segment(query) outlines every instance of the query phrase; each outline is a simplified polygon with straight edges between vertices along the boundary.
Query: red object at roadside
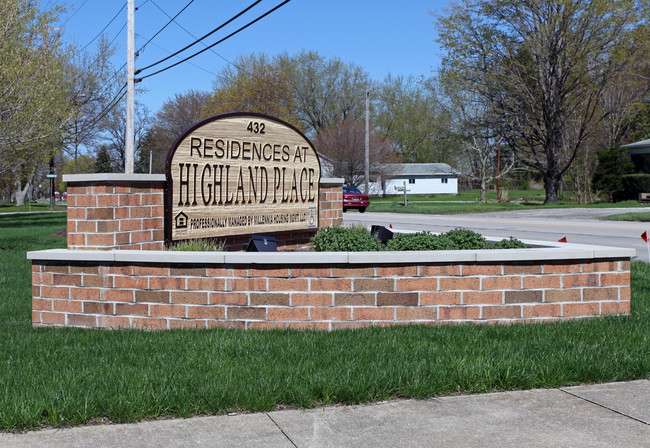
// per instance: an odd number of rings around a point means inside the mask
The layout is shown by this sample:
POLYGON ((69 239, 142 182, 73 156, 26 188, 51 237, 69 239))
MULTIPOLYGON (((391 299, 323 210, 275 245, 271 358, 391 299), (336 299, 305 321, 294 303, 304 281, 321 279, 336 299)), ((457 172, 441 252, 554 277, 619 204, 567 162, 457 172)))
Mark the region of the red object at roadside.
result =
POLYGON ((369 197, 361 192, 361 191, 354 187, 349 187, 343 186, 343 212, 345 212, 349 209, 353 208, 358 210, 359 212, 363 213, 369 205, 369 197))
POLYGON ((647 231, 644 231, 642 235, 641 234, 641 238, 645 241, 644 242, 648 243, 648 236, 647 231))
POLYGON ((558 242, 565 243, 567 243, 568 242, 566 237, 564 237, 560 239, 559 238, 558 242))

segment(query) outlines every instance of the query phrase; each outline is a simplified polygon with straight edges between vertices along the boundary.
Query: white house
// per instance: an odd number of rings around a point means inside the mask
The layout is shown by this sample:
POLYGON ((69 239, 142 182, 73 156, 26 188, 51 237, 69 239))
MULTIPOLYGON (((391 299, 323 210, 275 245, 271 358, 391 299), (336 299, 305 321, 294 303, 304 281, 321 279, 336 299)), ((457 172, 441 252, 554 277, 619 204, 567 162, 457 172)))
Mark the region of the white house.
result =
POLYGON ((458 173, 446 163, 406 163, 404 164, 387 164, 389 176, 384 182, 384 187, 378 182, 371 183, 370 190, 371 194, 381 194, 390 195, 403 194, 401 190, 405 184, 408 194, 430 195, 445 194, 458 194, 458 173))

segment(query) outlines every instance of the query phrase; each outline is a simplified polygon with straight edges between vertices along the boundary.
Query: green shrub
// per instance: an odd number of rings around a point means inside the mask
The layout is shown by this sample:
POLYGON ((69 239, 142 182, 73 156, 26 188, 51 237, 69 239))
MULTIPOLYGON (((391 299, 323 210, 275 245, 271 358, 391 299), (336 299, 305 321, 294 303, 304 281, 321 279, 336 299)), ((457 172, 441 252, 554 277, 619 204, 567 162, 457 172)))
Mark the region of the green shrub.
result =
POLYGON ((628 200, 638 200, 638 193, 650 192, 650 174, 631 174, 622 176, 622 191, 617 193, 615 196, 615 201, 628 200))
POLYGON ((483 249, 490 248, 489 244, 483 236, 473 231, 465 229, 454 229, 442 234, 448 238, 452 242, 453 250, 462 250, 483 249))
POLYGON ((204 252, 222 251, 225 243, 224 241, 217 242, 213 240, 197 239, 190 239, 181 241, 175 244, 169 245, 165 247, 165 250, 172 251, 206 251, 204 252))
POLYGON ((504 239, 494 244, 494 249, 507 249, 526 248, 530 248, 530 246, 517 239, 513 237, 509 237, 508 239, 504 239))
POLYGON ((371 236, 369 230, 362 226, 349 227, 333 226, 321 229, 310 241, 310 245, 313 250, 320 252, 330 252, 341 251, 350 252, 373 251, 379 251, 384 250, 383 244, 377 239, 371 236))
POLYGON ((434 250, 450 250, 454 249, 453 244, 451 240, 442 235, 435 235, 428 231, 422 231, 422 232, 403 234, 396 234, 393 239, 388 241, 386 248, 391 251, 411 251, 434 250))

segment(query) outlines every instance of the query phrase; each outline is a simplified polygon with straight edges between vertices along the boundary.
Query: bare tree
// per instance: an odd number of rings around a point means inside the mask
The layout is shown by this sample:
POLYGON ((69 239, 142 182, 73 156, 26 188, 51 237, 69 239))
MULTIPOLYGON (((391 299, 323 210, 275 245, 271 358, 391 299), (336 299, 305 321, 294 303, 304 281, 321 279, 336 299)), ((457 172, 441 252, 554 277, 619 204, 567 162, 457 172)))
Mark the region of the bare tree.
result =
MULTIPOLYGON (((110 111, 104 118, 102 122, 102 134, 100 138, 108 148, 119 172, 124 172, 125 168, 126 154, 126 106, 124 102, 121 102, 110 111)), ((135 113, 135 141, 136 153, 140 150, 141 144, 147 128, 149 119, 148 109, 143 105, 136 102, 135 113)))
MULTIPOLYGON (((347 186, 359 187, 364 181, 365 161, 365 122, 360 120, 347 119, 330 128, 321 130, 315 140, 315 146, 319 153, 323 154, 332 165, 332 176, 344 178, 347 186)), ((386 164, 399 162, 399 158, 391 142, 373 130, 370 132, 370 177, 379 178, 388 175, 386 164)))

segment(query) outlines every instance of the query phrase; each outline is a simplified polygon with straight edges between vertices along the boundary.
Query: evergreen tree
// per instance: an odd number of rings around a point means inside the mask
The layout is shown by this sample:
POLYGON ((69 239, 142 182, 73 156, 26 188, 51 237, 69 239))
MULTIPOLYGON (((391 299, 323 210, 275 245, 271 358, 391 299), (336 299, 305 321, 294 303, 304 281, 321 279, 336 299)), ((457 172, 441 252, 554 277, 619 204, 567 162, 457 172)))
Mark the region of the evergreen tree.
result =
POLYGON ((609 149, 598 152, 598 164, 592 182, 592 187, 593 191, 603 193, 609 196, 614 201, 615 193, 623 189, 622 176, 633 172, 634 167, 625 149, 618 147, 614 147, 609 149))
POLYGON ((113 162, 110 155, 108 148, 105 146, 101 146, 97 154, 94 170, 95 173, 113 173, 113 162))

